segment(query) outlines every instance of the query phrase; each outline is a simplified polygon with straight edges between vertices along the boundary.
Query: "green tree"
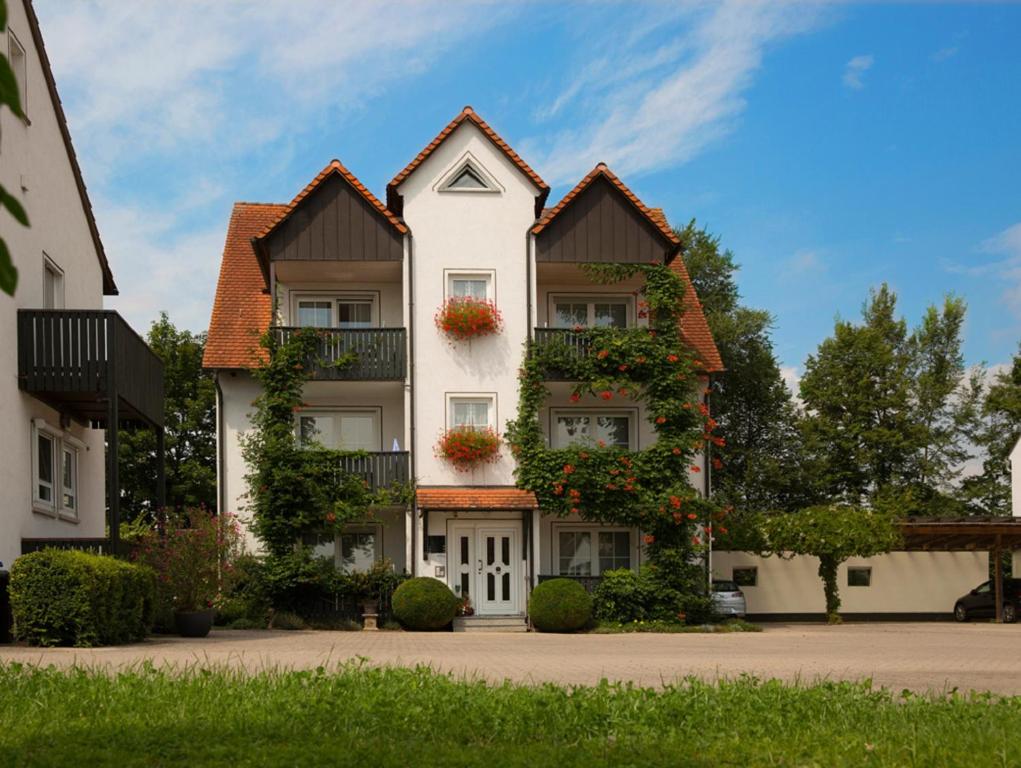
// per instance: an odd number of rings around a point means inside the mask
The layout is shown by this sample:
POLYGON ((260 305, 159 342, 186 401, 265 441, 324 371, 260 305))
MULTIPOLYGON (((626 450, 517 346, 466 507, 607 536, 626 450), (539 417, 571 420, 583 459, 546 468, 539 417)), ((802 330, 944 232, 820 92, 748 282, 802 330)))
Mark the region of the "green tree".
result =
POLYGON ((819 561, 818 574, 823 582, 828 622, 839 623, 840 598, 837 576, 839 566, 851 557, 869 557, 888 552, 900 542, 900 534, 891 516, 883 511, 845 505, 821 505, 807 508, 796 513, 764 516, 760 521, 758 535, 762 555, 773 555, 787 559, 797 555, 817 557, 819 561))
POLYGON ((996 374, 991 385, 986 390, 970 437, 982 454, 982 472, 963 480, 960 494, 971 512, 990 515, 1011 515, 1011 483, 1009 454, 1021 436, 1021 347, 1010 368, 996 374))
MULTIPOLYGON (((212 508, 216 504, 215 436, 215 386, 212 375, 202 367, 205 336, 176 328, 164 311, 152 325, 148 334, 148 345, 163 362, 165 395, 165 439, 167 506, 177 509, 202 505, 212 508)), ((157 465, 155 433, 147 427, 127 428, 121 436, 120 454, 123 510, 128 521, 150 507, 156 497, 157 465)))
MULTIPOLYGON (((7 106, 16 117, 24 117, 20 101, 20 95, 15 75, 5 54, 0 51, 0 107, 7 106)), ((15 292, 18 279, 18 274, 5 241, 0 237, 0 290, 12 296, 15 292)), ((19 202, 0 184, 0 209, 6 209, 15 220, 23 226, 30 226, 27 214, 19 202)), ((0 0, 0 33, 6 28, 7 16, 6 0, 0 0)))
POLYGON ((941 307, 929 306, 918 328, 909 331, 906 321, 897 315, 897 297, 885 284, 871 292, 859 323, 838 320, 833 333, 807 361, 800 392, 807 412, 802 424, 805 442, 825 499, 856 505, 899 498, 902 511, 936 514, 960 510, 953 497, 953 482, 968 454, 966 439, 977 401, 962 363, 961 334, 966 308, 962 300, 949 295, 941 307))
POLYGON ((731 252, 721 248, 720 239, 692 222, 675 233, 682 239, 685 263, 703 307, 726 370, 716 384, 712 398, 712 412, 727 445, 713 451, 723 462, 713 470, 714 496, 722 502, 733 506, 739 516, 747 511, 789 510, 812 503, 811 488, 799 470, 803 465, 798 415, 774 354, 770 333, 773 320, 768 312, 743 306, 736 282, 737 265, 731 252))

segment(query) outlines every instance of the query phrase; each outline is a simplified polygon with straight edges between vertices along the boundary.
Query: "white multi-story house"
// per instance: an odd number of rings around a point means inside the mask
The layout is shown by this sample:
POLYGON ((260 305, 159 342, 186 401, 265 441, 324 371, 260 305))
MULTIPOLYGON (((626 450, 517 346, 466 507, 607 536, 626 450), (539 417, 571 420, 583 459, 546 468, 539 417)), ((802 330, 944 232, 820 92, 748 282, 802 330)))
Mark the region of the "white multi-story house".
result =
POLYGON ((0 108, 0 184, 26 208, 31 227, 23 227, 5 210, 0 210, 0 230, 20 276, 14 298, 0 292, 0 321, 4 342, 0 346, 0 429, 5 444, 0 470, 0 560, 7 569, 18 554, 45 544, 108 547, 106 527, 107 487, 112 488, 110 508, 111 535, 116 537, 118 518, 116 444, 105 454, 104 426, 133 419, 163 429, 162 365, 145 344, 115 312, 103 310, 103 297, 118 292, 99 235, 33 9, 29 0, 13 0, 0 42, 14 70, 25 118, 0 108))
MULTIPOLYGON (((596 576, 610 568, 637 567, 643 554, 637 530, 544 515, 532 493, 515 487, 514 460, 506 446, 499 460, 466 473, 436 455, 435 444, 445 429, 462 425, 489 426, 499 432, 518 414, 518 372, 527 342, 580 325, 632 326, 644 322, 636 304, 637 280, 610 286, 594 283, 579 267, 587 262, 669 263, 688 284, 681 334, 711 372, 722 369, 720 358, 679 254, 680 244, 660 210, 649 208, 601 163, 553 208, 546 208, 548 184, 468 106, 388 184, 385 205, 335 159, 288 204, 237 203, 230 219, 204 362, 217 374, 220 509, 244 512, 247 473, 238 439, 248 428, 258 385, 250 374, 259 336, 270 327, 319 326, 356 348, 360 334, 377 340, 374 353, 362 355, 355 366, 321 375, 304 386, 305 407, 296 415, 295 430, 315 429, 321 441, 332 447, 371 452, 361 470, 373 481, 413 479, 416 499, 410 509, 383 510, 318 546, 343 568, 358 568, 386 556, 400 569, 444 580, 458 594, 471 596, 477 615, 523 614, 530 587, 546 575, 596 576), (457 295, 493 300, 502 314, 503 332, 467 343, 451 343, 433 321, 444 300, 457 295)), ((595 398, 572 403, 568 382, 549 382, 552 394, 540 415, 551 447, 563 446, 580 434, 640 451, 656 438, 640 403, 617 400, 611 408, 595 398)))

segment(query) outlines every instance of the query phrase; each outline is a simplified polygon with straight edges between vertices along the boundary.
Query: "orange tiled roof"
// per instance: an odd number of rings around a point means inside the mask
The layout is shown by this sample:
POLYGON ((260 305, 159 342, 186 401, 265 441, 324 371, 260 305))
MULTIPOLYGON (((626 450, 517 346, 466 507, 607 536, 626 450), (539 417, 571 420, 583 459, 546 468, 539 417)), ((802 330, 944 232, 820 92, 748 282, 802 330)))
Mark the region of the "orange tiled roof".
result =
POLYGON ((538 502, 533 492, 510 487, 434 487, 432 488, 418 488, 416 493, 417 505, 420 509, 466 510, 529 510, 538 508, 538 502))
MULTIPOLYGON (((470 106, 465 106, 461 112, 401 171, 395 175, 387 187, 388 201, 392 203, 398 186, 409 176, 466 120, 476 125, 489 140, 508 157, 513 164, 522 171, 541 192, 540 198, 544 201, 549 192, 549 186, 470 106)), ((541 210, 541 203, 537 208, 541 210)))
POLYGON ((287 207, 283 204, 269 204, 240 202, 235 204, 230 219, 202 365, 207 368, 236 369, 249 368, 257 363, 260 357, 258 344, 259 336, 270 326, 271 298, 266 288, 265 278, 252 245, 252 238, 280 217, 287 207))
POLYGON ((337 159, 333 159, 307 186, 298 193, 290 203, 283 207, 282 212, 272 221, 265 226, 255 237, 260 240, 268 235, 290 216, 299 204, 328 178, 334 174, 340 175, 401 234, 407 233, 408 229, 393 212, 388 209, 367 187, 337 159))
POLYGON ((545 210, 538 223, 534 225, 531 231, 535 234, 539 233, 566 207, 597 178, 601 176, 614 185, 643 216, 653 224, 668 241, 678 249, 681 243, 668 224, 660 209, 649 209, 604 163, 600 163, 571 190, 551 209, 545 210), (659 215, 654 214, 654 210, 659 210, 659 215))
POLYGON ((710 373, 723 372, 725 368, 707 321, 700 301, 682 258, 678 255, 670 264, 670 268, 677 274, 685 284, 684 309, 680 320, 681 334, 683 341, 698 354, 705 370, 710 373))

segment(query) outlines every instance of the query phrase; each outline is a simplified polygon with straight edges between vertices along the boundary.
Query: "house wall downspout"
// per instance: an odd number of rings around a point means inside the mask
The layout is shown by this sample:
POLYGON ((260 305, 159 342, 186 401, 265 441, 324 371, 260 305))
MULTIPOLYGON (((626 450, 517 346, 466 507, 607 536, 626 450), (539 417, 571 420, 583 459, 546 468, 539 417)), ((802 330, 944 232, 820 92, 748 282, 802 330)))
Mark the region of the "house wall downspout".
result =
POLYGON ((225 482, 224 419, 223 410, 224 398, 220 380, 220 370, 215 370, 214 375, 214 382, 216 393, 216 448, 217 454, 216 461, 217 483, 217 516, 223 516, 225 509, 225 482))
MULTIPOLYGON (((704 497, 707 501, 711 499, 712 491, 712 448, 713 444, 711 440, 706 440, 703 456, 703 491, 704 497)), ((712 570, 713 536, 710 532, 706 537, 708 547, 706 564, 707 594, 712 595, 712 570)), ((704 399, 704 403, 707 409, 707 413, 711 416, 711 393, 713 382, 713 374, 709 373, 704 399)), ((707 524, 712 525, 711 517, 707 524)))
MULTIPOLYGON (((408 246, 408 300, 409 378, 409 403, 410 435, 409 458, 411 483, 414 488, 417 479, 416 468, 417 443, 416 438, 416 401, 415 382, 416 366, 415 343, 415 316, 414 271, 413 261, 414 245, 413 235, 409 227, 407 236, 408 246)), ((411 503, 412 524, 411 529, 411 543, 412 561, 409 565, 412 576, 417 576, 419 557, 417 542, 417 502, 413 499, 411 503)), ((423 530, 423 544, 429 531, 423 530)))
POLYGON ((531 342, 533 333, 533 303, 532 299, 533 283, 532 271, 531 226, 526 231, 525 235, 526 273, 526 339, 529 344, 531 342))

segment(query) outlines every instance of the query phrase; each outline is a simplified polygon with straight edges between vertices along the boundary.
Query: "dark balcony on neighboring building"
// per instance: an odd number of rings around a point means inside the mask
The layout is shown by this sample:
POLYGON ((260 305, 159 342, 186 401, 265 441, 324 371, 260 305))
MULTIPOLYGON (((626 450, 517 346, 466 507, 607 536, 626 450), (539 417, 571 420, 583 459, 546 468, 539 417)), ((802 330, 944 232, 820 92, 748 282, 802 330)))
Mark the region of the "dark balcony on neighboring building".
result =
MULTIPOLYGON (((404 381, 406 374, 407 365, 406 342, 406 332, 404 328, 366 328, 352 329, 319 328, 313 329, 321 338, 316 360, 311 361, 312 379, 331 381, 404 381)), ((282 343, 301 330, 311 330, 295 327, 280 326, 275 328, 278 342, 282 343)))
POLYGON ((410 485, 410 463, 408 451, 396 451, 392 452, 372 452, 342 456, 340 460, 340 468, 344 471, 363 478, 372 490, 377 490, 410 485))
POLYGON ((110 549, 116 553, 119 544, 120 486, 117 460, 119 445, 117 425, 136 424, 147 426, 156 432, 158 453, 157 506, 164 503, 163 457, 164 453, 164 387, 162 363, 145 342, 116 312, 107 310, 40 309, 19 309, 17 323, 19 388, 55 409, 61 416, 107 430, 107 485, 110 549))

